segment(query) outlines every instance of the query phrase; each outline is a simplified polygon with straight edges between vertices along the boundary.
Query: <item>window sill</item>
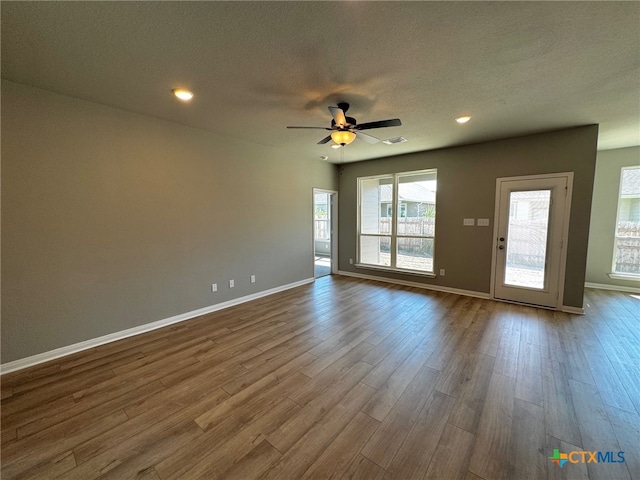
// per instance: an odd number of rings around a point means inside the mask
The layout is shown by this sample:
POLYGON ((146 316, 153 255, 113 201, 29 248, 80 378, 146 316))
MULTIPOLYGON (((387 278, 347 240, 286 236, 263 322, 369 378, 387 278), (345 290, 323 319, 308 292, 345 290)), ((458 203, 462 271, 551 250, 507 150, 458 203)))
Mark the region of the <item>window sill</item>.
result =
POLYGON ((615 273, 611 273, 607 275, 613 279, 623 280, 636 281, 640 281, 640 274, 631 274, 615 273))
POLYGON ((361 264, 355 264, 354 266, 357 268, 387 272, 392 273, 413 275, 416 276, 430 278, 436 278, 436 274, 429 272, 421 272, 412 270, 408 270, 392 268, 388 267, 371 265, 361 264))

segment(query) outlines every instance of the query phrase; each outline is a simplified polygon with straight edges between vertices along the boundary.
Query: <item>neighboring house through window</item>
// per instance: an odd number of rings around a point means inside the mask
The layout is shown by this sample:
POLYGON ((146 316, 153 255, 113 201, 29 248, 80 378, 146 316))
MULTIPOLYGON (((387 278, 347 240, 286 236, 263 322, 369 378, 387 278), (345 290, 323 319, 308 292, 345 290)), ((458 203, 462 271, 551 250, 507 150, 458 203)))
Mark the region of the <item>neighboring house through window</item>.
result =
POLYGON ((358 265, 417 273, 432 274, 434 270, 434 252, 437 170, 424 170, 422 171, 397 173, 371 177, 358 178, 358 265))

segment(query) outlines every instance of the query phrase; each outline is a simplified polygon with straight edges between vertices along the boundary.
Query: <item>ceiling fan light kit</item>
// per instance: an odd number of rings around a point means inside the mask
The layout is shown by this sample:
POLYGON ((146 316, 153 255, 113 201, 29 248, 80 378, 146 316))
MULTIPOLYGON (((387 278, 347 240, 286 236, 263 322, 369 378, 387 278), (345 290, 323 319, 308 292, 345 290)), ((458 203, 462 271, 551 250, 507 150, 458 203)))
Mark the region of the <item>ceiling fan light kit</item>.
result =
POLYGON ((349 103, 342 102, 335 106, 329 106, 328 108, 333 118, 331 122, 331 127, 288 126, 287 128, 319 129, 332 131, 332 133, 318 142, 318 144, 325 144, 333 140, 332 148, 340 148, 351 143, 357 138, 367 143, 374 144, 380 141, 379 139, 361 131, 363 130, 396 126, 402 126, 400 119, 391 119, 357 124, 356 118, 344 116, 349 107, 349 103))
POLYGON ((332 140, 337 144, 343 146, 347 145, 353 142, 356 138, 356 134, 350 131, 346 130, 340 130, 334 132, 330 135, 332 140))

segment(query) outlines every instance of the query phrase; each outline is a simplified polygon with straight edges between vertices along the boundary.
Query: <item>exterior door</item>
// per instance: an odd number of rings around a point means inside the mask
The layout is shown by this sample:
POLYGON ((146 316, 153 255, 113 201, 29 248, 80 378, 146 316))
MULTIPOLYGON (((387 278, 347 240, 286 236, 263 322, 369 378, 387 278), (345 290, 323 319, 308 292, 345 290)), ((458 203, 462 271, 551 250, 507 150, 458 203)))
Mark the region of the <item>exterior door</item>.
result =
POLYGON ((568 223, 568 191, 572 177, 569 173, 551 176, 522 177, 498 180, 497 184, 495 242, 493 288, 494 298, 554 308, 561 306, 563 287, 565 257, 563 248, 566 243, 566 227, 568 223))

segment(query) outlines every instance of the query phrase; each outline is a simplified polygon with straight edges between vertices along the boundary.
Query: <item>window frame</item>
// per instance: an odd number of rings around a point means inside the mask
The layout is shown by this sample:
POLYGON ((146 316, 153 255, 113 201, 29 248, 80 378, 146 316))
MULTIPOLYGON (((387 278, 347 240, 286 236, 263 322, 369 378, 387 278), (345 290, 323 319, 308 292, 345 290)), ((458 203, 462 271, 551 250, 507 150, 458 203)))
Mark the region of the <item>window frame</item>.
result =
POLYGON ((640 170, 640 166, 626 166, 620 168, 620 177, 617 198, 616 212, 613 236, 612 263, 609 277, 614 279, 631 280, 640 280, 640 273, 626 272, 616 272, 618 246, 618 240, 621 238, 640 238, 640 237, 622 237, 618 235, 618 228, 619 218, 622 200, 623 174, 624 170, 640 170))
MULTIPOLYGON (((399 172, 376 175, 357 177, 357 221, 356 244, 356 267, 375 270, 394 272, 432 278, 436 278, 435 255, 435 222, 437 218, 437 168, 399 172), (433 236, 398 235, 398 220, 400 216, 399 187, 399 178, 404 176, 419 175, 422 174, 435 174, 436 188, 434 228, 433 236), (391 230, 389 234, 376 234, 362 233, 361 223, 362 219, 362 182, 368 180, 382 179, 391 177, 393 190, 391 206, 391 210, 394 214, 391 218, 391 230), (410 269, 397 267, 397 247, 399 238, 416 238, 432 240, 432 271, 410 269), (363 263, 361 259, 361 237, 390 238, 390 266, 363 263)), ((408 214, 408 205, 406 210, 408 214)))

